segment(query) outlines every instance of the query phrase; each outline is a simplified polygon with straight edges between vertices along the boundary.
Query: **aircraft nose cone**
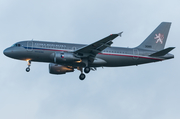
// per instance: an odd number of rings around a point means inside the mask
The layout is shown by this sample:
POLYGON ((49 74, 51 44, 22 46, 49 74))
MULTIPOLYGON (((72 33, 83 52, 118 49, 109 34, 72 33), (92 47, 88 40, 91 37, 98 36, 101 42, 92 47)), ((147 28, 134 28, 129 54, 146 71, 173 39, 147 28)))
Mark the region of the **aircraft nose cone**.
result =
POLYGON ((10 48, 8 48, 4 50, 3 53, 5 55, 9 57, 11 53, 12 52, 8 49, 10 48))

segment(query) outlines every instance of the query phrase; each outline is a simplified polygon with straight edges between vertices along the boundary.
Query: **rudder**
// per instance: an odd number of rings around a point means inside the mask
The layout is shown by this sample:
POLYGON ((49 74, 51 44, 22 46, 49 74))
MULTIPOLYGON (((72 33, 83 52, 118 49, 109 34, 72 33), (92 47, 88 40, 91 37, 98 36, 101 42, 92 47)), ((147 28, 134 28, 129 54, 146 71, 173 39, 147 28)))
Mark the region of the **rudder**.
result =
POLYGON ((171 22, 163 22, 147 37, 137 48, 152 50, 159 51, 164 49, 168 35, 171 24, 171 22))

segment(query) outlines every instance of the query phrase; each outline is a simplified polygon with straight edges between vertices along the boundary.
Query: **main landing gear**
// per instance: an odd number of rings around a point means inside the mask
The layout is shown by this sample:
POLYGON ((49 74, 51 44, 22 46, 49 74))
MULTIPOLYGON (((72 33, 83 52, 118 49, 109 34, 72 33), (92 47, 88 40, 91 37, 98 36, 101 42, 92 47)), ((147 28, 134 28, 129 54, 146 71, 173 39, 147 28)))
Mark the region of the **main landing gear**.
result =
MULTIPOLYGON (((80 80, 84 80, 86 76, 83 72, 83 68, 81 67, 76 68, 81 71, 81 73, 79 77, 80 80)), ((91 69, 89 68, 91 67, 85 67, 84 70, 85 73, 89 73, 91 69)))
POLYGON ((84 70, 85 73, 89 73, 91 69, 89 68, 91 67, 85 67, 84 70))
POLYGON ((84 73, 81 73, 79 77, 80 80, 84 80, 86 76, 84 73))
POLYGON ((28 64, 28 67, 26 68, 26 72, 29 72, 30 70, 31 60, 27 60, 28 64))

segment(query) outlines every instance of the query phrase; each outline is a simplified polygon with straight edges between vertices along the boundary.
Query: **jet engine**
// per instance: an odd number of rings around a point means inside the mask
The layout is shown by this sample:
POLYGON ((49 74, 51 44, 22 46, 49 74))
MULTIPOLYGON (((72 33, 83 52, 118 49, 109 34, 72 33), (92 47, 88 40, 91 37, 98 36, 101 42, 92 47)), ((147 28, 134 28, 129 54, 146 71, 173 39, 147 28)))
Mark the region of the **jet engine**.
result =
POLYGON ((70 62, 76 61, 80 61, 81 59, 74 56, 73 53, 66 52, 62 53, 61 52, 57 52, 55 53, 54 54, 54 62, 57 63, 70 62))
POLYGON ((69 68, 65 66, 60 65, 52 63, 50 63, 49 66, 49 73, 52 74, 65 74, 67 72, 72 72, 75 70, 73 68, 69 68))

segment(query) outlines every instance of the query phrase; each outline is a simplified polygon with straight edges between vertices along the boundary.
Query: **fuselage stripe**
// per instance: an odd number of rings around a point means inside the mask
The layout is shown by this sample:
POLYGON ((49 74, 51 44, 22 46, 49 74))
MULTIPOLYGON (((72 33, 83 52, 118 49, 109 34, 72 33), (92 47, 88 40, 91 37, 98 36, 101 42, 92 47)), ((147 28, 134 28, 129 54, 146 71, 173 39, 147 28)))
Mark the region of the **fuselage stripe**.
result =
MULTIPOLYGON (((136 55, 132 55, 126 54, 128 55, 124 54, 116 54, 102 53, 97 53, 101 55, 105 55, 118 56, 130 57, 139 58, 149 59, 162 61, 163 59, 158 58, 148 57, 136 55)), ((30 47, 23 47, 26 49, 31 49, 40 50, 53 51, 61 51, 68 52, 68 50, 60 50, 48 49, 40 48, 36 48, 32 47, 34 48, 30 47)))

